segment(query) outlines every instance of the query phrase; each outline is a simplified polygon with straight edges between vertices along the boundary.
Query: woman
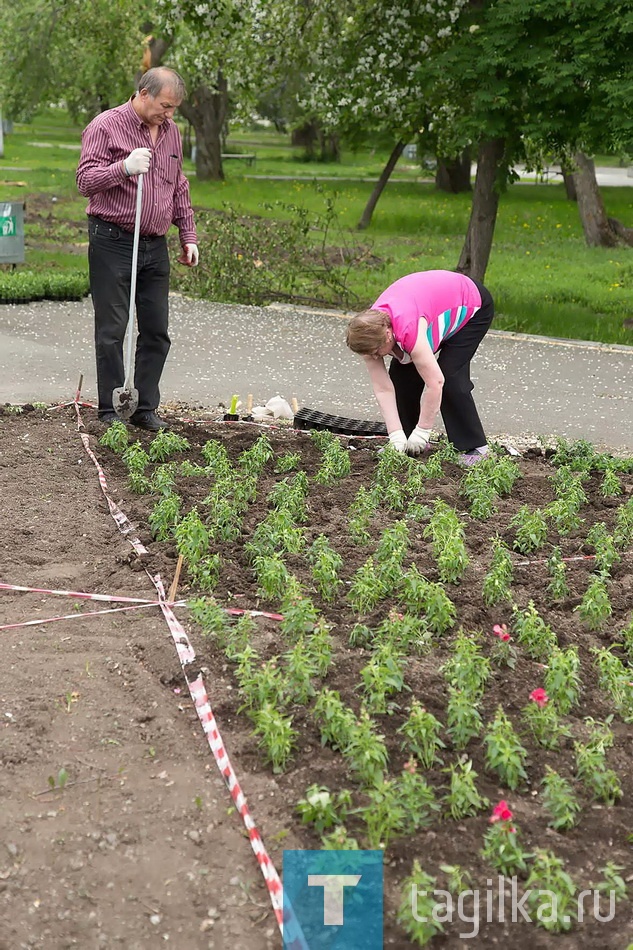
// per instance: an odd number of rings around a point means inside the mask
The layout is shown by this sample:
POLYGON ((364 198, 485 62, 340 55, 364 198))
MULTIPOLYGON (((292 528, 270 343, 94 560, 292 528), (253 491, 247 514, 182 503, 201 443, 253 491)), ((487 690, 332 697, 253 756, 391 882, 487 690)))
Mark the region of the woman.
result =
POLYGON ((442 415, 448 438, 463 455, 463 461, 471 465, 489 451, 485 435, 472 395, 473 384, 470 378, 470 362, 491 323, 494 313, 494 303, 489 291, 480 283, 462 274, 443 270, 429 270, 408 275, 397 280, 385 290, 370 308, 352 318, 347 331, 347 345, 355 352, 363 355, 391 443, 399 451, 418 456, 427 444, 439 409, 442 415), (392 357, 388 373, 383 360, 387 355, 392 357))

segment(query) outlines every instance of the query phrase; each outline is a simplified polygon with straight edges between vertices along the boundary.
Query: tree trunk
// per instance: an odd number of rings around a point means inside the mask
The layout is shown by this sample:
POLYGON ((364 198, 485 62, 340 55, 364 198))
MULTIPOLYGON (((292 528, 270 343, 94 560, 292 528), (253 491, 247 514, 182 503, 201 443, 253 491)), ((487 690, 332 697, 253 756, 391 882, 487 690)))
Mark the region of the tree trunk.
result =
POLYGON ((399 140, 395 146, 379 178, 374 187, 357 226, 357 230, 363 230, 368 227, 371 222, 372 216, 378 201, 385 187, 394 168, 404 149, 405 145, 404 141, 399 140))
POLYGON ((180 106, 180 111, 193 127, 196 135, 196 178, 201 181, 211 180, 218 181, 224 179, 222 163, 222 132, 225 122, 228 105, 228 90, 227 81, 219 70, 215 89, 203 84, 199 85, 180 106))
POLYGON ((573 175, 577 196, 578 207, 587 245, 594 246, 612 247, 618 245, 618 238, 608 220, 599 188, 596 179, 594 161, 581 152, 576 152, 574 156, 575 168, 573 175))
POLYGON ((466 148, 459 156, 450 159, 438 157, 435 183, 436 189, 451 193, 459 193, 472 191, 471 178, 471 162, 470 149, 466 148))
POLYGON ((326 135, 316 119, 305 122, 302 126, 294 129, 291 134, 291 144, 303 149, 307 161, 340 161, 340 142, 338 136, 332 133, 326 135))
POLYGON ((499 193, 495 186, 499 164, 504 156, 505 141, 502 137, 482 141, 479 146, 477 167, 471 213, 467 232, 457 268, 458 271, 480 281, 484 280, 491 250, 499 202, 499 193))
POLYGON ((574 172, 573 165, 561 163, 561 170, 566 193, 568 199, 575 202, 577 199, 576 187, 573 175, 574 172))

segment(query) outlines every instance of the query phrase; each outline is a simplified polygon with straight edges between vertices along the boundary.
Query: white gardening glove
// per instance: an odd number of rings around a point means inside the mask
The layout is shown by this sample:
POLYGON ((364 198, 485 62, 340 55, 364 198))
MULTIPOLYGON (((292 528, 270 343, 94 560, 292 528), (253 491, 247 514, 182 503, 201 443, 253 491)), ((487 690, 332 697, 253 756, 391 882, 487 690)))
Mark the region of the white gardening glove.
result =
POLYGON ((416 426, 407 439, 406 450, 409 455, 414 456, 419 456, 428 443, 431 430, 429 429, 423 429, 418 426, 416 426))
POLYGON ((190 243, 183 246, 181 254, 177 261, 187 266, 197 266, 199 259, 199 252, 197 244, 190 243))
POLYGON ((399 429, 400 430, 395 430, 389 433, 389 441, 392 447, 397 451, 401 453, 405 453, 407 446, 407 438, 403 430, 399 429))
POLYGON ((128 176, 133 176, 147 173, 150 167, 151 153, 150 149, 146 148, 137 148, 130 153, 124 161, 124 167, 128 176))

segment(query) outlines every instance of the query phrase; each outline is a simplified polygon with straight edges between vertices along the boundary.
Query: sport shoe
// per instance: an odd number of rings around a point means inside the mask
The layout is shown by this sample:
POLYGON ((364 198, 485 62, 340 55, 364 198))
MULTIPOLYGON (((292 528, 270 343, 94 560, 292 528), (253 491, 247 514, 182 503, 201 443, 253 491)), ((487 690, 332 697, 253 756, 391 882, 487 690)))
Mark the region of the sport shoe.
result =
POLYGON ((473 451, 459 455, 458 460, 459 464, 466 466, 471 466, 481 461, 487 457, 487 453, 482 453, 475 449, 473 451))
POLYGON ((139 428, 155 432, 169 428, 168 423, 158 416, 156 412, 152 411, 138 411, 133 414, 130 420, 133 425, 139 428))

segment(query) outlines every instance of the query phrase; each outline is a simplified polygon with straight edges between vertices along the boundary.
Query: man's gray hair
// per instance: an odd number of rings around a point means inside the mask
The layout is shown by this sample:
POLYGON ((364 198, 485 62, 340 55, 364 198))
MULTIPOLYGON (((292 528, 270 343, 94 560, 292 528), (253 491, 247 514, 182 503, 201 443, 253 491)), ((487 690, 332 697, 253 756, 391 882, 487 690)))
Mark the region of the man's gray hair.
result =
POLYGON ((174 93, 174 97, 181 101, 186 98, 186 89, 184 81, 180 75, 174 70, 167 67, 160 66, 149 69, 145 72, 138 83, 138 93, 145 89, 152 98, 156 98, 160 93, 163 88, 167 87, 174 93))

